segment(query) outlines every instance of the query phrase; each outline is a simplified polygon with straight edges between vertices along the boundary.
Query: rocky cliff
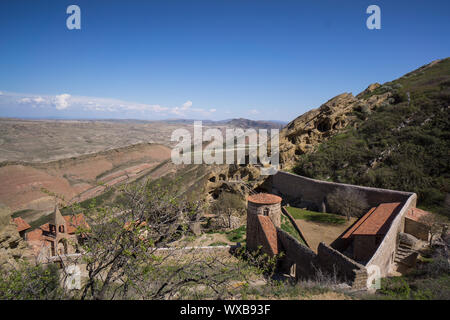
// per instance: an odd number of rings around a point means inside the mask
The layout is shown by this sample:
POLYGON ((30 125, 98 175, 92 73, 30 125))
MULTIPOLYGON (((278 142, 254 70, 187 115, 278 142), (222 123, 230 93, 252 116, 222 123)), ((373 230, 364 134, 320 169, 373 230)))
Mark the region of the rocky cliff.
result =
POLYGON ((25 259, 29 260, 31 257, 31 252, 26 243, 19 234, 16 224, 11 220, 8 212, 7 211, 6 207, 2 206, 0 208, 0 214, 3 223, 0 226, 0 271, 17 267, 19 261, 25 259), (9 221, 5 223, 7 217, 9 221))
POLYGON ((392 92, 388 92, 378 95, 373 95, 366 97, 381 85, 376 83, 371 85, 366 89, 355 97, 352 93, 343 93, 331 99, 316 109, 311 110, 298 117, 287 125, 280 133, 280 158, 283 168, 289 168, 294 164, 300 155, 313 151, 316 146, 350 125, 354 124, 355 117, 352 112, 355 110, 364 110, 364 112, 369 113, 380 105, 387 103, 392 96, 392 92))
POLYGON ((290 169, 297 174, 311 178, 381 188, 414 192, 418 194, 418 204, 434 212, 440 212, 446 215, 450 212, 445 199, 450 198, 450 168, 449 164, 450 134, 450 58, 434 61, 383 85, 374 84, 356 96, 346 93, 333 98, 320 107, 299 117, 292 122, 281 132, 280 157, 284 167, 290 169))
POLYGON ((18 261, 26 259, 31 257, 27 243, 22 239, 17 231, 17 227, 14 223, 10 223, 7 227, 0 231, 0 270, 7 268, 13 267, 17 266, 18 261))

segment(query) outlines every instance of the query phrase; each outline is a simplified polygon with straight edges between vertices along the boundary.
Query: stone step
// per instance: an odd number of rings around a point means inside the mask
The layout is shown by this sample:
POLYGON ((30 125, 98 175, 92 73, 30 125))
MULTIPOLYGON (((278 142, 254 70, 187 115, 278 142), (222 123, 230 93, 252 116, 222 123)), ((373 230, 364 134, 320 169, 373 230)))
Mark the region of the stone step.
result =
POLYGON ((407 253, 409 254, 415 252, 412 250, 405 249, 399 248, 397 249, 397 253, 407 253))
POLYGON ((402 260, 408 257, 410 255, 398 255, 394 258, 397 259, 398 259, 402 260))

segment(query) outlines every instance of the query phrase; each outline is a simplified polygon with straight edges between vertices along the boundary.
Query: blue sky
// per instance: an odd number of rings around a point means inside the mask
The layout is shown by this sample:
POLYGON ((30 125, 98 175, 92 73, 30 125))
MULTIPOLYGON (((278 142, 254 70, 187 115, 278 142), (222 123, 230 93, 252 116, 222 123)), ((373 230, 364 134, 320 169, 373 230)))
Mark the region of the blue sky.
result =
POLYGON ((188 0, 141 1, 89 0, 1 0, 0 5, 0 117, 114 118, 161 119, 169 118, 222 119, 239 117, 288 121, 343 92, 359 93, 372 83, 389 81, 433 60, 450 56, 450 1, 324 1, 210 0, 206 1, 188 0), (381 7, 381 30, 369 30, 366 26, 366 7, 375 3, 381 7), (66 26, 66 7, 76 3, 81 9, 81 30, 68 30, 66 26))

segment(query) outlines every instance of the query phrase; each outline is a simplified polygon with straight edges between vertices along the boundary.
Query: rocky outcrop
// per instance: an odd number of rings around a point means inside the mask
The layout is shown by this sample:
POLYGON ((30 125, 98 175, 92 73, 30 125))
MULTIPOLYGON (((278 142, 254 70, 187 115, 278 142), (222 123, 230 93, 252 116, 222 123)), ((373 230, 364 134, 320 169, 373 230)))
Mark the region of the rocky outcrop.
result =
POLYGON ((316 109, 314 109, 298 117, 287 125, 280 133, 280 161, 285 169, 292 166, 300 155, 313 151, 315 146, 331 137, 350 125, 354 124, 355 116, 352 111, 358 111, 364 114, 368 114, 377 107, 389 101, 393 93, 389 92, 378 94, 370 94, 381 86, 377 83, 370 85, 368 88, 355 97, 350 93, 343 93, 331 99, 316 109))
POLYGON ((241 195, 244 198, 256 188, 260 186, 265 181, 264 176, 261 176, 260 168, 252 165, 238 166, 240 165, 226 165, 222 166, 218 166, 211 171, 206 182, 205 190, 207 195, 207 200, 212 200, 217 199, 222 192, 228 192, 241 195))
POLYGON ((32 256, 31 251, 28 246, 25 240, 22 239, 17 230, 16 224, 12 221, 4 227, 0 232, 0 270, 5 270, 17 267, 20 260, 29 260, 32 256))

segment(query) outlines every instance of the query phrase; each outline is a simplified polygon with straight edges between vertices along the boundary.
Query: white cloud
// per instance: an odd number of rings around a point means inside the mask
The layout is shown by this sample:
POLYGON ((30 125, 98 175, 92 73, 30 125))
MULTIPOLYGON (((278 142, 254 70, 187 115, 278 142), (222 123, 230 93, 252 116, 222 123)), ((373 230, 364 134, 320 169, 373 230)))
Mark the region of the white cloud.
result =
POLYGON ((37 96, 39 97, 33 99, 34 102, 37 103, 42 103, 46 101, 46 100, 41 97, 42 96, 37 96))
POLYGON ((0 95, 3 95, 3 93, 4 92, 0 91, 0 95))
POLYGON ((187 101, 182 105, 182 109, 185 110, 191 107, 192 107, 193 104, 192 101, 189 100, 187 101))
POLYGON ((65 110, 70 107, 71 112, 88 116, 90 112, 97 113, 101 112, 103 116, 108 117, 107 113, 116 113, 116 116, 133 117, 139 117, 152 118, 152 116, 165 117, 176 115, 177 117, 196 118, 200 116, 209 116, 218 110, 212 108, 208 109, 198 108, 193 108, 193 103, 190 99, 178 106, 162 106, 158 104, 151 104, 139 103, 108 98, 79 96, 73 96, 67 93, 56 95, 41 95, 21 93, 4 93, 0 97, 0 105, 8 105, 13 107, 14 103, 34 108, 39 107, 46 113, 51 112, 50 110, 65 110), (49 107, 52 109, 45 109, 49 107))
POLYGON ((255 115, 260 113, 258 110, 254 109, 253 109, 249 111, 250 114, 255 115))
POLYGON ((69 102, 68 101, 71 97, 71 95, 69 94, 60 94, 62 95, 57 95, 55 96, 55 100, 54 102, 57 110, 61 110, 65 109, 69 106, 69 102))
POLYGON ((22 98, 17 101, 20 103, 31 103, 31 99, 29 98, 22 98))

